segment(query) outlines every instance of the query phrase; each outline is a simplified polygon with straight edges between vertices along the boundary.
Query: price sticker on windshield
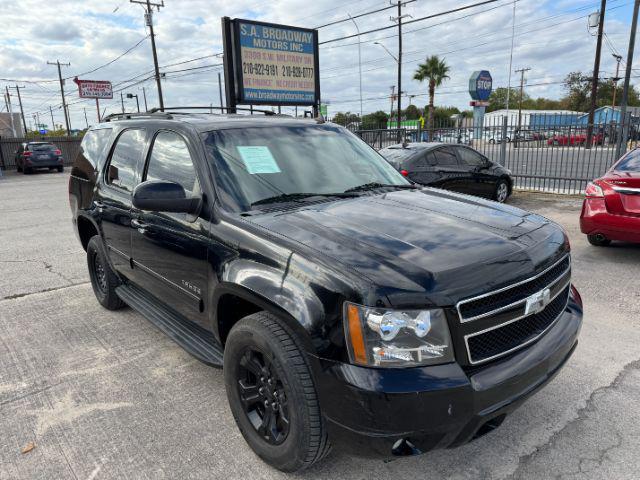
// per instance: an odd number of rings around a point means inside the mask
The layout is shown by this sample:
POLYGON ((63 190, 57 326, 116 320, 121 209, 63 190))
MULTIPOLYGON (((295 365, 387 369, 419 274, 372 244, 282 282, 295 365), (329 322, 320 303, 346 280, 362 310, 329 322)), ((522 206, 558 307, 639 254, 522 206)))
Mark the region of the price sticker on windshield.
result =
POLYGON ((275 159, 267 146, 236 146, 237 149, 249 174, 281 173, 281 171, 275 159))

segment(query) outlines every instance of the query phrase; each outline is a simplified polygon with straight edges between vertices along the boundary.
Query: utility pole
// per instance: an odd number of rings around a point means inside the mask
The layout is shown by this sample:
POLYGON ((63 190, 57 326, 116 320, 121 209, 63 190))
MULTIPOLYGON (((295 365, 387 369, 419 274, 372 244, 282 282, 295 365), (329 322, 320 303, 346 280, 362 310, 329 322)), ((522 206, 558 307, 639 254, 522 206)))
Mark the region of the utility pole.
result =
POLYGON ((56 130, 55 125, 54 117, 53 112, 53 110, 51 106, 49 106, 50 113, 51 117, 52 127, 51 125, 51 130, 56 130))
POLYGON ((58 60, 55 62, 47 62, 48 65, 57 65, 57 67, 59 78, 60 86, 62 101, 62 105, 63 111, 65 118, 65 122, 66 126, 67 136, 70 136, 70 124, 67 112, 65 96, 64 91, 64 81, 61 74, 61 66, 70 66, 70 63, 62 63, 58 60))
POLYGON ((598 28, 594 68, 591 91, 591 102, 588 119, 587 132, 585 148, 587 149, 591 148, 592 144, 595 111, 597 104, 597 95, 600 60, 603 32, 606 4, 606 0, 601 0, 601 4, 598 28))
POLYGON ((360 121, 362 124, 363 110, 362 84, 362 71, 361 48, 361 43, 360 30, 356 22, 349 13, 348 15, 355 26, 358 33, 358 47, 359 81, 359 87, 360 109, 360 121))
POLYGON ((13 117, 12 106, 8 86, 5 86, 6 94, 6 99, 7 109, 9 113, 10 119, 10 123, 12 132, 14 139, 16 136, 16 132, 13 117))
POLYGON ((144 103, 145 108, 145 112, 148 111, 147 100, 145 87, 142 87, 144 103))
MULTIPOLYGON (((398 45, 397 68, 398 66, 397 77, 398 97, 397 104, 397 128, 400 129, 401 125, 401 105, 402 83, 401 85, 402 77, 402 17, 403 19, 402 11, 402 7, 403 3, 402 0, 398 0, 397 4, 398 12, 398 16, 395 18, 391 18, 392 21, 397 21, 398 25, 398 45)), ((399 131, 397 135, 400 135, 399 131)))
MULTIPOLYGON (((524 73, 532 69, 530 67, 519 69, 514 71, 521 74, 520 85, 519 99, 518 112, 518 122, 517 129, 515 133, 515 141, 514 145, 517 149, 518 143, 518 136, 520 135, 522 114, 523 88, 524 90, 524 73)), ((505 140, 503 137, 502 141, 504 142, 505 140)))
POLYGON ((389 121, 390 126, 392 123, 392 118, 394 109, 395 93, 395 86, 391 86, 391 97, 390 95, 391 103, 390 114, 389 121))
POLYGON ((139 95, 135 94, 127 93, 126 96, 129 99, 136 98, 137 112, 140 113, 140 108, 138 96, 139 95))
POLYGON ((87 118, 86 107, 83 107, 84 114, 86 126, 87 130, 89 127, 88 120, 87 118))
POLYGON ((628 50, 626 65, 625 76, 621 104, 621 115, 620 119, 621 129, 617 144, 617 159, 623 154, 622 147, 624 142, 626 152, 626 141, 628 134, 629 122, 626 122, 627 105, 630 79, 631 75, 637 26, 639 9, 640 7, 640 0, 635 0, 628 50))
POLYGON ((613 54, 612 55, 615 59, 617 63, 616 68, 616 72, 615 77, 611 80, 613 80, 613 90, 612 109, 615 109, 616 99, 617 87, 617 83, 620 79, 619 74, 620 63, 622 59, 622 55, 613 54))
POLYGON ((125 112, 123 96, 123 94, 124 93, 120 92, 121 101, 121 105, 122 113, 124 114, 125 112))
POLYGON ((153 14, 152 7, 156 7, 159 13, 161 7, 164 7, 164 2, 163 0, 159 3, 155 3, 148 0, 130 0, 130 3, 134 3, 142 5, 145 7, 145 24, 149 27, 155 73, 155 77, 157 86, 160 110, 164 111, 164 106, 161 82, 157 55, 153 25, 153 14))
POLYGON ((222 84, 221 74, 219 71, 218 73, 218 77, 219 95, 220 101, 221 113, 224 113, 224 109, 223 111, 222 109, 224 105, 223 103, 222 84))
POLYGON ((25 119, 22 101, 21 100, 20 89, 24 89, 26 87, 22 86, 15 85, 16 92, 18 97, 21 116, 24 129, 24 134, 26 137, 27 129, 27 125, 25 119))

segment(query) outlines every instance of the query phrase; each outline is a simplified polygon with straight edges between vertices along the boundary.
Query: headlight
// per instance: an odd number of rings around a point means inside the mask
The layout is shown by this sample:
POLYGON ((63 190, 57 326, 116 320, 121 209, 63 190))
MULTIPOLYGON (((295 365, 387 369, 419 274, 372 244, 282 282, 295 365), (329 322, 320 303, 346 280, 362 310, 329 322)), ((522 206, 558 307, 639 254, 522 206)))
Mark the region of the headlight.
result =
POLYGON ((344 309, 344 327, 350 359, 354 364, 384 367, 406 367, 446 363, 454 361, 450 335, 444 312, 440 309, 420 310, 406 310, 406 311, 367 307, 345 302, 344 309))

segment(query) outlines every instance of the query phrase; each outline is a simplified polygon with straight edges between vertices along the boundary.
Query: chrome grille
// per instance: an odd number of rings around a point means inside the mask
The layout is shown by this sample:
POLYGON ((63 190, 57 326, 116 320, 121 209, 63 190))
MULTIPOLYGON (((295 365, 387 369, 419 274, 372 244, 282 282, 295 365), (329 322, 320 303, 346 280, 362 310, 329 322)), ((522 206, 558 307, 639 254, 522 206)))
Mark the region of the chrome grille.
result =
POLYGON ((462 332, 470 364, 474 365, 486 362, 508 354, 533 342, 547 331, 566 308, 570 291, 571 267, 570 256, 568 255, 534 277, 507 287, 459 302, 456 306, 460 320, 462 332))

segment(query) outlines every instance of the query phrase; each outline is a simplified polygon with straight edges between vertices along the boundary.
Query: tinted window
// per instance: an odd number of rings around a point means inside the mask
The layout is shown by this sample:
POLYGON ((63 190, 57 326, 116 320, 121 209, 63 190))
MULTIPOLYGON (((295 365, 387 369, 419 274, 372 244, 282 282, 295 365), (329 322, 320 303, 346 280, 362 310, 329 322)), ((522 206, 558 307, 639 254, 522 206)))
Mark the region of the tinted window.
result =
POLYGON ((111 158, 111 162, 107 171, 107 183, 127 191, 131 192, 135 185, 135 180, 136 168, 144 148, 145 134, 143 130, 127 130, 119 137, 111 158))
POLYGON ((634 150, 627 155, 625 159, 618 164, 615 169, 617 171, 625 171, 640 172, 640 150, 634 150))
POLYGON ((447 148, 441 148, 434 151, 435 158, 436 164, 442 166, 446 166, 457 165, 458 161, 455 153, 451 149, 447 148))
POLYGON ((433 152, 429 151, 424 153, 420 155, 411 163, 414 168, 425 168, 436 164, 436 159, 433 152))
POLYGON ((458 148, 458 153, 463 163, 464 164, 475 167, 483 165, 485 163, 483 157, 479 154, 471 149, 465 148, 458 148))
POLYGON ((84 156, 94 167, 97 166, 103 154, 112 130, 110 129, 100 129, 96 130, 88 131, 83 138, 81 145, 82 153, 84 156))
POLYGON ((180 135, 172 132, 160 132, 156 137, 154 141, 146 175, 146 180, 159 180, 172 181, 181 185, 189 195, 193 193, 197 190, 197 179, 195 169, 186 143, 180 135))

